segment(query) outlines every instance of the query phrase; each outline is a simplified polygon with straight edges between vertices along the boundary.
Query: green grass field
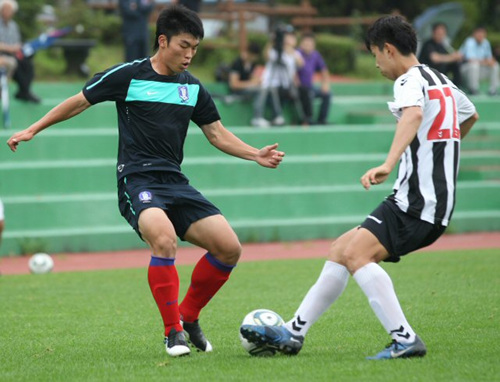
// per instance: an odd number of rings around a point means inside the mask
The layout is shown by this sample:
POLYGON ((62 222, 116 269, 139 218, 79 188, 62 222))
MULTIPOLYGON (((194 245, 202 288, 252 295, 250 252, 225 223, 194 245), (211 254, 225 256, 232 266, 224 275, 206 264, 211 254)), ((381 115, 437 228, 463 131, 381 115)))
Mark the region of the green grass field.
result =
MULTIPOLYGON (((195 353, 180 359, 169 358, 164 350, 161 320, 147 285, 145 269, 140 269, 0 277, 0 381, 7 381, 278 381, 498 381, 500 377, 499 282, 500 257, 498 250, 478 250, 414 254, 398 264, 383 265, 391 276, 409 321, 428 346, 428 356, 422 359, 383 361, 366 361, 364 357, 378 352, 389 340, 357 285, 351 280, 344 294, 309 332, 302 352, 296 357, 277 356, 270 358, 254 358, 245 353, 239 342, 238 329, 245 314, 256 308, 267 308, 277 311, 286 319, 290 317, 322 268, 323 260, 296 260, 241 263, 224 288, 206 308, 201 318, 204 330, 214 346, 214 352, 210 354, 195 353)), ((186 289, 192 266, 179 266, 182 294, 186 289)))

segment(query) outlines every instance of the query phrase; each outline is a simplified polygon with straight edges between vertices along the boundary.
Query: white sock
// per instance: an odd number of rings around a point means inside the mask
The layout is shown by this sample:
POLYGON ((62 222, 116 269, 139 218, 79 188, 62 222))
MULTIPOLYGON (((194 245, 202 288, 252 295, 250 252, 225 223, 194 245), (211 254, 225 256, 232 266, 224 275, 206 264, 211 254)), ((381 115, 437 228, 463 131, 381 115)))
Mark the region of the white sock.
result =
POLYGON ((297 335, 304 336, 312 325, 333 303, 343 292, 347 284, 349 277, 349 271, 343 266, 335 262, 327 261, 318 279, 308 292, 295 314, 293 319, 287 322, 285 326, 292 334, 297 335))
POLYGON ((398 300, 391 280, 389 276, 382 267, 375 263, 369 263, 356 271, 353 276, 356 281, 368 298, 370 304, 375 314, 385 329, 391 336, 394 339, 401 343, 410 343, 415 341, 415 333, 407 321, 401 308, 398 300))

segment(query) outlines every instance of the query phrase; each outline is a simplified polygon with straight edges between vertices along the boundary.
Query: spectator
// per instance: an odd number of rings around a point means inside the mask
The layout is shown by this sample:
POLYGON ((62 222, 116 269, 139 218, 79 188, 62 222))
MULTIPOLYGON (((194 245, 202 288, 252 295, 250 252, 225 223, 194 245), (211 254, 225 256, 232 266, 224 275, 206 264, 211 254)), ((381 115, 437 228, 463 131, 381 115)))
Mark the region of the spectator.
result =
POLYGON ((451 73, 453 82, 459 87, 461 86, 460 66, 463 59, 462 53, 458 51, 454 51, 448 40, 446 24, 440 22, 432 25, 432 37, 423 44, 419 58, 420 63, 426 64, 444 74, 451 73))
POLYGON ((147 57, 150 51, 149 24, 149 18, 154 6, 154 0, 119 0, 119 7, 122 20, 122 33, 125 46, 125 61, 129 62, 141 58, 147 57))
POLYGON ((257 75, 256 70, 257 62, 261 53, 261 47, 256 43, 252 42, 245 51, 241 52, 239 57, 232 63, 229 74, 229 87, 232 94, 248 94, 255 95, 260 88, 261 78, 257 75))
POLYGON ((31 87, 34 77, 34 69, 32 57, 15 56, 21 51, 21 37, 18 25, 13 19, 14 14, 18 11, 18 3, 14 0, 0 0, 0 12, 1 16, 0 25, 0 51, 1 63, 3 61, 6 68, 11 71, 14 70, 13 77, 18 86, 18 91, 15 96, 16 99, 29 102, 39 103, 40 99, 31 91, 31 87))
MULTIPOLYGON (((278 29, 274 41, 274 46, 267 49, 267 62, 264 69, 262 81, 262 86, 256 104, 254 116, 252 120, 252 125, 259 127, 268 127, 271 123, 264 118, 264 114, 267 97, 271 95, 271 103, 273 111, 273 116, 272 125, 280 126, 285 124, 282 108, 281 104, 283 100, 290 99, 294 101, 298 101, 296 73, 297 69, 303 66, 303 60, 301 54, 296 50, 297 40, 293 32, 290 28, 278 29)), ((302 114, 300 102, 296 106, 297 113, 302 114)))
POLYGON ((261 48, 257 43, 251 42, 247 49, 241 52, 239 56, 230 66, 227 80, 229 86, 230 94, 223 99, 228 102, 238 99, 239 100, 254 100, 254 110, 257 106, 257 102, 260 89, 261 80, 256 70, 258 60, 261 53, 261 48))
POLYGON ((316 42, 313 33, 303 34, 301 41, 299 51, 303 57, 304 65, 298 70, 299 86, 299 93, 304 116, 303 124, 308 125, 313 124, 317 124, 321 125, 326 124, 330 106, 331 95, 330 88, 330 74, 322 56, 316 49, 316 42), (313 114, 313 102, 314 98, 321 98, 321 104, 317 120, 314 123, 313 114), (313 81, 313 77, 316 72, 321 73, 321 85, 319 88, 314 86, 313 81))
POLYGON ((499 65, 493 56, 490 43, 487 39, 487 32, 485 28, 481 26, 475 29, 472 35, 466 39, 460 48, 460 52, 464 55, 464 63, 461 67, 461 76, 465 79, 467 87, 471 94, 479 94, 480 80, 485 79, 489 79, 489 95, 497 95, 499 80, 499 65))

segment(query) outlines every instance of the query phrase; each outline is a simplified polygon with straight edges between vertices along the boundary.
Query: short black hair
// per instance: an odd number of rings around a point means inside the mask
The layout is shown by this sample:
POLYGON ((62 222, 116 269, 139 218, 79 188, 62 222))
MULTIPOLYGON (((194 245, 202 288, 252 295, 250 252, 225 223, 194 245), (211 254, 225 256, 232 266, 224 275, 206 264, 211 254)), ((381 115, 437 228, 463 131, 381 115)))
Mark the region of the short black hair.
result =
POLYGON ((432 25, 432 32, 435 32, 436 29, 440 27, 444 27, 446 31, 448 29, 446 23, 442 22, 437 22, 432 25))
POLYGON ((202 22, 197 13, 181 5, 171 5, 162 10, 158 17, 156 24, 156 30, 154 48, 155 52, 159 47, 158 39, 160 35, 165 35, 169 43, 172 37, 184 33, 188 33, 192 35, 196 38, 202 40, 204 36, 204 31, 202 22))
POLYGON ((395 46, 403 56, 407 56, 416 53, 417 43, 416 33, 412 26, 402 16, 398 15, 384 16, 378 19, 368 30, 365 40, 365 44, 368 50, 370 51, 372 46, 377 46, 379 50, 383 50, 384 44, 389 43, 395 46))
POLYGON ((250 54, 259 55, 261 54, 262 50, 261 46, 256 42, 252 41, 253 42, 250 42, 247 49, 250 54))

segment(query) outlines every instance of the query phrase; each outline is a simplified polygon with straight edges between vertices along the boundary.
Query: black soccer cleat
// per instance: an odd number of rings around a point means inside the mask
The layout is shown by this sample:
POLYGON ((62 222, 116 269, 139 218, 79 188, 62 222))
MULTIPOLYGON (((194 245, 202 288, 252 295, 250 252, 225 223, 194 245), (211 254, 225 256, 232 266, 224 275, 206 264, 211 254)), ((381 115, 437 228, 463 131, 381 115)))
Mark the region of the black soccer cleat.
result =
POLYGON ((172 328, 168 336, 164 340, 166 348, 166 351, 170 356, 175 357, 182 356, 190 354, 190 349, 186 340, 185 333, 182 331, 178 331, 174 328, 172 328))
POLYGON ((194 322, 181 322, 184 330, 187 334, 189 342, 200 351, 206 352, 210 352, 213 350, 212 346, 205 336, 199 324, 199 320, 195 320, 194 322))

